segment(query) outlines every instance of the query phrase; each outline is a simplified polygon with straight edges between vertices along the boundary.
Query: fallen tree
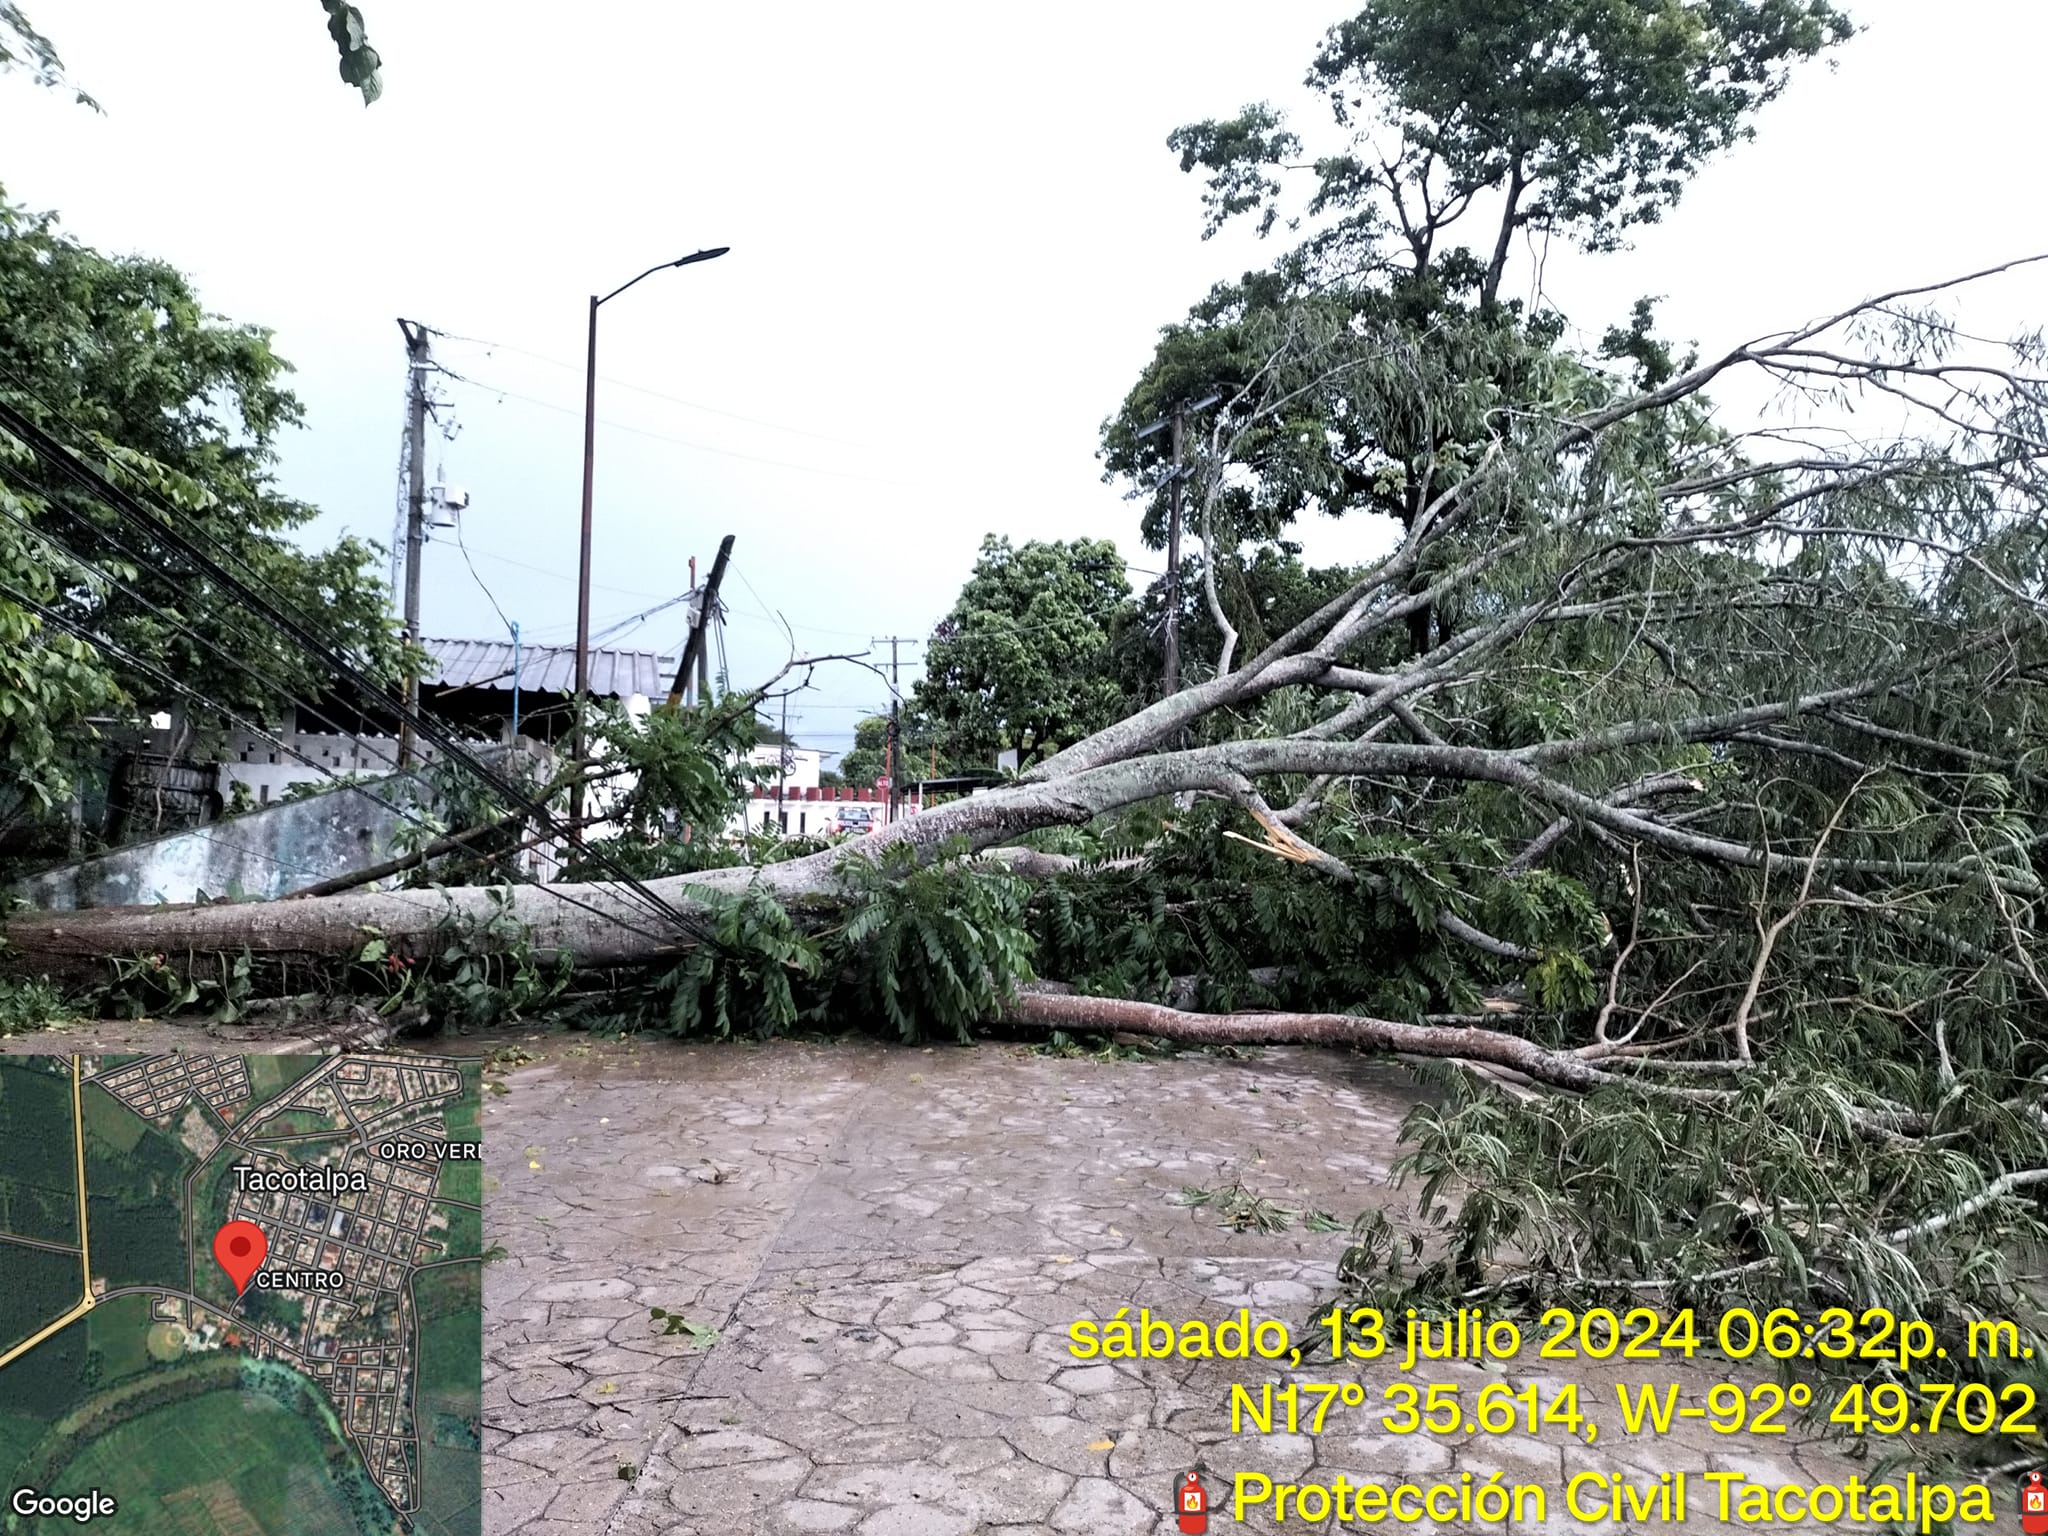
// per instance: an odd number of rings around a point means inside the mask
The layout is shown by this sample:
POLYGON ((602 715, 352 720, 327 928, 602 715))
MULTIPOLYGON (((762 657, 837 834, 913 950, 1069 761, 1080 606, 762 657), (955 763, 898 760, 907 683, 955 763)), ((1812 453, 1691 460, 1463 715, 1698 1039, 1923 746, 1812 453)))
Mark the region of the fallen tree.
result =
MULTIPOLYGON (((2048 813, 2042 790, 2044 382, 2028 345, 2003 366, 1928 361, 1949 332, 1893 293, 1626 393, 1590 369, 1564 370, 1482 447, 1423 470, 1434 488, 1393 551, 1253 655, 1054 754, 1014 784, 915 815, 851 845, 772 864, 703 869, 646 881, 357 893, 278 903, 18 915, 5 926, 10 966, 52 976, 103 980, 109 957, 160 956, 183 971, 211 957, 314 963, 376 954, 432 960, 456 924, 509 913, 539 965, 672 967, 711 943, 713 970, 736 943, 709 930, 742 900, 787 913, 791 944, 843 932, 878 884, 937 862, 1029 881, 1039 968, 1110 997, 1023 996, 1021 1017, 1071 1028, 1129 1028, 1139 1018, 1180 1039, 1328 1038, 1499 1067, 1552 1090, 1610 1090, 1727 1115, 1762 1101, 1739 1073, 1756 1066, 1831 1085, 1839 1128, 1913 1147, 1877 1222, 1952 1181, 1957 1205, 2044 1156, 2041 1034, 2021 1023, 2048 1003, 2036 926, 2048 813), (1861 388, 1919 408, 1934 431, 1862 447, 1750 456, 1741 438, 1712 430, 1705 391, 1738 368, 1808 391, 1861 388), (1214 1002, 1240 986, 1302 1014, 1205 1021, 1146 1001, 1187 970, 1207 971, 1214 1002), (1473 999, 1504 980, 1525 988, 1527 1009, 1489 1015, 1473 999), (1409 617, 1458 614, 1414 651, 1409 617), (1891 351, 1854 341, 1882 321, 1891 351)), ((1240 437, 1290 408, 1304 376, 1324 387, 1399 335, 1333 340, 1303 320, 1275 335, 1266 375, 1232 402, 1240 437)))
MULTIPOLYGON (((1653 333, 1646 305, 1595 356, 1559 345, 1560 326, 1500 300, 1500 254, 1535 211, 1562 220, 1558 186, 1521 202, 1525 175, 1586 173, 1580 203, 1614 187, 1585 163, 1528 161, 1465 145, 1473 185, 1416 201, 1474 117, 1410 138, 1401 158, 1316 162, 1330 196, 1393 199, 1293 260, 1221 293, 1162 343, 1161 358, 1111 430, 1112 462, 1136 475, 1143 423, 1220 394, 1176 483, 1202 554, 1195 593, 1207 643, 1187 658, 1189 685, 1035 762, 1013 783, 906 818, 855 843, 748 863, 685 868, 659 813, 634 824, 653 861, 619 874, 552 885, 361 892, 270 904, 18 916, 7 922, 6 964, 85 983, 140 964, 187 976, 239 966, 248 988, 302 989, 311 975, 417 1003, 459 983, 575 1005, 623 1023, 710 1035, 891 1024, 906 1040, 1003 1025, 1198 1043, 1323 1042, 1422 1062, 1440 1092, 1410 1117, 1403 1171, 1417 1175, 1432 1243, 1412 1251, 1380 1225, 1360 1227, 1347 1273, 1364 1292, 1441 1303, 1478 1294, 1609 1306, 1618 1292, 1699 1305, 1887 1307, 1955 1337, 1968 1317, 2011 1315, 2031 1330, 2039 1303, 2025 1289, 2048 1238, 2048 978, 2043 977, 2041 849, 2048 836, 2048 359, 2037 336, 1999 348, 1974 338, 1935 308, 1962 283, 1902 289, 1703 360, 1681 361, 1653 333), (1247 602, 1246 546, 1271 552, 1297 512, 1383 515, 1389 552, 1247 602), (1509 195, 1494 259, 1455 260, 1436 238, 1482 188, 1509 195), (1799 408, 1739 423, 1715 395, 1774 393, 1799 408), (1402 272, 1366 247, 1390 230, 1413 253, 1402 272), (1846 405, 1883 413, 1882 432, 1859 434, 1846 405)), ((1292 153, 1270 126, 1210 125, 1188 148, 1225 213, 1266 195, 1224 162, 1246 144, 1292 153)))

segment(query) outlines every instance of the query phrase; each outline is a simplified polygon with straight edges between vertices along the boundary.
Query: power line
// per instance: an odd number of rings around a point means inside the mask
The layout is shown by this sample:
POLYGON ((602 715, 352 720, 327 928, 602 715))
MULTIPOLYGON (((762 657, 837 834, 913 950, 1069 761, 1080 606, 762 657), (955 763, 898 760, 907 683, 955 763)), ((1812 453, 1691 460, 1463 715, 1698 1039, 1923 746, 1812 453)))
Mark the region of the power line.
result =
MULTIPOLYGON (((57 626, 152 677, 221 716, 231 724, 265 740, 337 784, 345 784, 421 830, 438 836, 443 830, 413 808, 381 797, 366 786, 350 782, 328 765, 321 764, 263 726, 250 721, 160 667, 12 587, 0 584, 10 597, 57 626)), ((92 561, 81 556, 15 512, 0 507, 0 515, 6 515, 65 559, 116 588, 171 626, 278 693, 295 708, 340 731, 338 723, 256 669, 252 662, 234 657, 92 561)), ((630 932, 660 942, 658 937, 598 908, 555 891, 558 899, 626 927, 630 932)), ((55 509, 85 527, 78 514, 54 502, 55 509)), ((103 533, 119 552, 138 558, 111 536, 103 533)), ((393 763, 392 755, 371 749, 386 764, 393 763)))
POLYGON ((500 621, 508 630, 516 632, 517 627, 508 619, 494 594, 476 570, 465 543, 459 512, 456 516, 456 533, 458 546, 473 580, 486 597, 500 621))
MULTIPOLYGON (((543 567, 519 560, 479 546, 473 553, 477 556, 546 576, 553 580, 572 582, 577 578, 573 575, 554 568, 543 567)), ((636 589, 629 589, 596 582, 592 582, 594 589, 614 592, 626 596, 646 598, 661 598, 664 594, 636 589)))
MULTIPOLYGON (((601 380, 619 387, 705 413, 764 427, 792 435, 859 449, 869 449, 871 445, 706 405, 612 376, 598 375, 601 380)), ((451 341, 481 346, 488 349, 514 352, 571 372, 583 372, 586 365, 572 363, 515 345, 436 331, 435 335, 451 341)))
MULTIPOLYGON (((346 779, 333 768, 316 761, 265 728, 241 717, 233 709, 206 695, 160 667, 4 582, 0 582, 0 591, 45 620, 221 716, 235 726, 268 741, 341 787, 351 788, 425 832, 437 836, 445 831, 413 808, 378 796, 368 785, 346 779)), ((660 936, 638 927, 615 915, 554 890, 557 899, 627 928, 638 935, 660 943, 660 936)), ((184 831, 220 845, 248 849, 190 827, 184 831)), ((279 867, 288 867, 285 861, 261 854, 279 867)), ((295 867, 299 873, 316 873, 303 865, 295 867)), ((80 564, 104 576, 89 561, 80 564)))
MULTIPOLYGON (((604 418, 597 418, 601 424, 616 430, 710 454, 822 476, 858 481, 905 489, 926 489, 921 483, 853 471, 829 469, 718 447, 604 418)), ((437 371, 459 383, 497 395, 502 399, 513 399, 565 415, 581 416, 578 410, 485 381, 459 374, 443 367, 437 371)))
MULTIPOLYGON (((179 531, 175 514, 155 515, 129 492, 83 462, 78 455, 5 400, 0 400, 0 423, 47 463, 119 514, 141 523, 190 559, 241 602, 265 618, 324 668, 434 743, 449 760, 465 768, 514 807, 552 831, 559 831, 559 823, 546 806, 530 798, 519 785, 495 772, 440 723, 385 695, 374 679, 307 633, 297 621, 191 542, 179 531)), ((594 845, 588 856, 612 872, 615 881, 651 913, 708 942, 716 942, 707 924, 676 909, 594 845)), ((231 558, 237 558, 215 539, 208 539, 231 558)), ((251 573, 258 587, 267 584, 251 573)))

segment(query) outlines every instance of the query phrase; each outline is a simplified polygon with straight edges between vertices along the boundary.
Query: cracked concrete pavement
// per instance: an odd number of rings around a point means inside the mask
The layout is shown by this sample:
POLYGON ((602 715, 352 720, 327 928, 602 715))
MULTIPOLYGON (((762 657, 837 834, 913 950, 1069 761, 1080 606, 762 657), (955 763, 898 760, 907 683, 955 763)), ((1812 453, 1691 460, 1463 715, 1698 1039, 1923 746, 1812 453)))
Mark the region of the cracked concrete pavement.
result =
MULTIPOLYGON (((1072 1321, 1143 1308, 1172 1320, 1221 1320, 1243 1307, 1306 1334, 1333 1292, 1342 1232, 1233 1233, 1180 1201, 1184 1187, 1241 1183, 1277 1203, 1350 1216, 1390 1197, 1383 1184, 1411 1092, 1398 1068, 1339 1053, 1274 1049, 1253 1060, 1189 1057, 1140 1062, 1040 1056, 1005 1046, 920 1051, 863 1044, 715 1046, 547 1039, 486 1098, 487 1240, 503 1251, 485 1269, 485 1529, 494 1536, 692 1536, 845 1532, 858 1536, 1144 1536, 1177 1529, 1165 1512, 1172 1484, 1196 1464, 1219 1504, 1240 1470, 1287 1482, 1457 1480, 1464 1473, 1546 1485, 1551 1529, 1603 1530, 1565 1517, 1561 1492, 1567 1474, 1739 1470, 1773 1483, 1847 1476, 1851 1468, 1812 1436, 1721 1438, 1699 1423, 1633 1443, 1611 1422, 1593 1447, 1544 1435, 1391 1435, 1379 1426, 1378 1388, 1402 1377, 1389 1359, 1349 1371, 1375 1394, 1370 1410, 1337 1407, 1319 1434, 1232 1434, 1230 1384, 1347 1379, 1327 1365, 1277 1371, 1258 1362, 1076 1361, 1067 1350, 1072 1321), (661 1330, 655 1306, 719 1333, 714 1344, 661 1330)), ((1536 1372, 1533 1340, 1509 1372, 1439 1363, 1414 1379, 1554 1387, 1572 1379, 1614 1419, 1609 1379, 1675 1381, 1696 1394, 1722 1378, 1707 1362, 1619 1372, 1588 1364, 1570 1378, 1536 1372)), ((1303 1530, 1225 1513, 1210 1530, 1303 1530)), ((1697 1485, 1686 1528, 1718 1523, 1697 1485)))

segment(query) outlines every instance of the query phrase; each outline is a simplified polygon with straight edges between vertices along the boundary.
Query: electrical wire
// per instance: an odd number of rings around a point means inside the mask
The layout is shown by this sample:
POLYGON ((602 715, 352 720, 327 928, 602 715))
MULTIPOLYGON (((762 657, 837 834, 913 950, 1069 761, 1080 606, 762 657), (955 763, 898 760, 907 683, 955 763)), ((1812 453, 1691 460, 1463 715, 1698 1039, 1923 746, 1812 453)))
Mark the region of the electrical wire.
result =
MULTIPOLYGON (((597 375, 602 382, 705 413, 768 428, 792 435, 858 449, 867 449, 870 445, 698 403, 639 384, 605 375, 597 375)), ((455 342, 481 346, 487 349, 513 352, 574 373, 583 373, 588 364, 575 364, 515 345, 433 330, 434 335, 455 342)))
MULTIPOLYGON (((494 772, 435 721, 382 694, 375 681, 316 641, 291 619, 190 543, 172 526, 153 516, 126 490, 86 466, 76 453, 6 402, 0 400, 0 426, 8 426, 42 459, 91 492, 108 508, 148 526, 206 569, 251 608, 267 609, 270 622, 335 675, 354 686, 365 699, 378 700, 445 755, 551 831, 560 832, 560 824, 544 804, 528 799, 517 785, 494 772)), ((675 909, 600 849, 585 850, 591 861, 613 872, 618 883, 659 916, 708 941, 716 942, 707 925, 675 909)), ((1 369, 60 421, 66 419, 10 370, 1 369)), ((594 907, 585 909, 615 921, 623 921, 594 907)), ((552 894, 579 907, 585 905, 556 891, 552 894)), ((273 687, 277 686, 250 667, 251 674, 273 687)), ((258 574, 249 574, 258 586, 268 586, 258 574)), ((234 558, 219 540, 214 546, 234 558)))
MULTIPOLYGON (((239 727, 268 740, 315 771, 326 776, 336 787, 352 789, 433 837, 442 836, 446 830, 408 806, 382 798, 365 785, 345 778, 332 768, 314 760, 269 731, 246 720, 159 667, 18 592, 3 582, 0 589, 56 626, 89 642, 109 655, 152 676, 206 708, 215 711, 239 727)), ((521 882, 516 866, 507 871, 513 883, 530 883, 546 891, 552 898, 621 927, 658 945, 664 941, 664 935, 641 927, 620 916, 533 880, 521 882)), ((184 831, 221 846, 243 848, 192 827, 184 831)), ((403 900, 409 896, 403 890, 384 893, 403 900)), ((259 855, 282 867, 284 862, 268 855, 259 855)), ((297 866, 299 873, 319 873, 304 866, 297 866)))
POLYGON ((476 570, 466 545, 459 511, 455 516, 456 540, 470 574, 478 587, 486 597, 500 621, 511 632, 516 633, 516 626, 508 619, 494 594, 476 570))
MULTIPOLYGON (((332 768, 318 762, 264 726, 247 719, 158 666, 6 583, 0 583, 0 589, 18 604, 136 670, 153 677, 242 730, 262 739, 339 785, 354 788, 371 801, 432 836, 440 836, 445 830, 416 809, 380 796, 367 786, 347 780, 332 768)), ((158 617, 267 686, 278 690, 288 703, 341 731, 340 726, 259 672, 250 664, 230 655, 100 567, 78 555, 10 510, 0 507, 0 515, 5 515, 82 569, 117 588, 158 617)), ((625 923, 623 919, 558 892, 550 893, 574 906, 627 927, 631 932, 659 943, 660 936, 625 923)), ((394 763, 388 753, 376 752, 385 763, 394 763)))
MULTIPOLYGON (((473 553, 480 557, 546 576, 554 580, 568 582, 577 579, 557 568, 542 567, 480 547, 473 553)), ((648 591, 618 587, 593 581, 592 589, 612 592, 627 596, 645 598, 656 598, 663 595, 648 591)))
MULTIPOLYGON (((921 483, 845 470, 836 470, 722 448, 600 417, 600 423, 612 429, 714 455, 817 475, 882 485, 902 489, 929 489, 921 483)), ((565 415, 580 417, 583 411, 438 367, 437 371, 447 378, 505 399, 512 399, 565 415)))
MULTIPOLYGON (((184 554, 247 607, 260 614, 330 672, 409 726, 421 737, 438 747, 445 758, 463 767, 516 808, 553 832, 561 829, 553 813, 482 762, 437 721, 386 695, 375 681, 306 632, 291 615, 265 598, 182 535, 169 508, 161 517, 151 513, 135 496, 85 464, 76 453, 6 401, 0 401, 0 424, 47 463, 119 514, 142 524, 184 554)), ((711 939, 710 925, 675 908, 594 845, 584 851, 589 861, 605 869, 650 913, 703 940, 711 939)))

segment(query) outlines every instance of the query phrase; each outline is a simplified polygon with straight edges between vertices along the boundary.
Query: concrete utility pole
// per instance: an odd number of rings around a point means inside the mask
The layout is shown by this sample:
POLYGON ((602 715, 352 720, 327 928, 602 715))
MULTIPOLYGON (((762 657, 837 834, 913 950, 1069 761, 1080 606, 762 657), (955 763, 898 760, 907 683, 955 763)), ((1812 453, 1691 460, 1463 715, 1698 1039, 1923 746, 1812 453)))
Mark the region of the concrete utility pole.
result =
POLYGON ((1222 399, 1221 393, 1212 393, 1191 405, 1176 401, 1168 417, 1152 423, 1135 434, 1142 440, 1169 424, 1171 428, 1171 466, 1168 479, 1170 493, 1167 550, 1167 609, 1164 636, 1164 696, 1171 696, 1181 691, 1180 623, 1181 616, 1180 551, 1183 522, 1183 498, 1186 473, 1184 462, 1186 413, 1204 409, 1222 399))
MULTIPOLYGON (((407 446, 408 474, 408 512, 405 543, 404 595, 404 631, 407 642, 417 644, 421 637, 421 590, 425 500, 424 443, 427 408, 426 384, 430 360, 429 332, 424 325, 402 319, 398 320, 407 342, 409 374, 409 396, 407 446)), ((401 771, 412 766, 415 746, 412 719, 418 708, 419 677, 410 665, 406 672, 404 696, 406 715, 400 724, 398 766, 401 771)))
POLYGON ((1180 546, 1183 500, 1183 469, 1185 409, 1177 403, 1171 415, 1172 473, 1168 538, 1168 602, 1164 647, 1164 692, 1168 697, 1180 692, 1181 664, 1179 638, 1181 610, 1180 577, 1180 546))

